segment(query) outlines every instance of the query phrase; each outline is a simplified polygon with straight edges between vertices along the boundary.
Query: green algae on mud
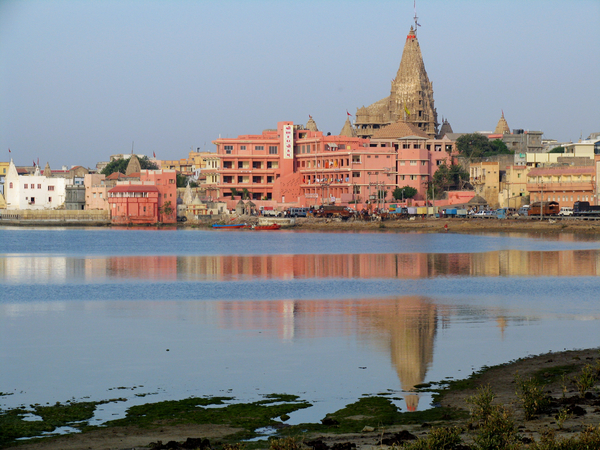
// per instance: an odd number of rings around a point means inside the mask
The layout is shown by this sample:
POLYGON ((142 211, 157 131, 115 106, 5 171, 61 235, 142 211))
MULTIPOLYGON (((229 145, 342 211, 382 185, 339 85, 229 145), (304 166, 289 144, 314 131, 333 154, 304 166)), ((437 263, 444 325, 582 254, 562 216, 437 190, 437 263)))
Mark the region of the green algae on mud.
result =
POLYGON ((299 400, 299 396, 283 394, 271 394, 258 401, 250 403, 227 403, 236 400, 232 397, 219 397, 191 398, 174 401, 165 401, 129 407, 124 418, 110 421, 98 426, 88 424, 93 416, 97 406, 115 401, 125 401, 125 399, 116 399, 97 402, 76 402, 70 401, 63 404, 58 403, 52 406, 31 405, 30 408, 20 407, 0 412, 0 446, 15 444, 20 438, 40 438, 62 427, 72 427, 84 433, 101 428, 120 427, 128 427, 151 428, 165 425, 194 424, 222 424, 245 430, 230 436, 230 440, 235 441, 252 438, 259 435, 254 431, 259 428, 280 426, 281 422, 275 419, 284 416, 297 410, 310 407, 310 403, 299 400), (39 416, 40 420, 32 420, 31 415, 39 416))
POLYGON ((11 443, 20 438, 40 437, 45 433, 51 433, 61 427, 70 427, 81 430, 87 426, 87 421, 91 419, 97 406, 117 401, 124 401, 124 399, 114 399, 97 402, 77 402, 69 401, 62 404, 58 403, 52 406, 32 405, 28 408, 20 407, 0 412, 0 445, 5 445, 11 443), (35 420, 37 415, 40 420, 35 420))

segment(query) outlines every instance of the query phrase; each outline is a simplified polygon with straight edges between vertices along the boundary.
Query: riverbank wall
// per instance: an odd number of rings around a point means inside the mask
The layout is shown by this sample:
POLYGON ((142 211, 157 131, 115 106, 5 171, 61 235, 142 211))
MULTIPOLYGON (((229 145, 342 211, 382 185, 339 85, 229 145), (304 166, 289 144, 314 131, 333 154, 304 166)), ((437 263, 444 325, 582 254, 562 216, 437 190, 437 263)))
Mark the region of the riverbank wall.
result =
POLYGON ((24 225, 47 226, 65 226, 69 225, 78 226, 105 226, 110 225, 110 215, 109 211, 97 210, 4 210, 0 212, 0 225, 24 225))

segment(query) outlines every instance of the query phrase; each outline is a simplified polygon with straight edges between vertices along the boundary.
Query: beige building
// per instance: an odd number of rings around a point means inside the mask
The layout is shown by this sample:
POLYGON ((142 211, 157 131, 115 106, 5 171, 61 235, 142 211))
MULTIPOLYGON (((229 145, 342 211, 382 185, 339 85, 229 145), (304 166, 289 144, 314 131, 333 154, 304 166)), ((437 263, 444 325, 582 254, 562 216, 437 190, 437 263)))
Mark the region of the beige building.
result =
POLYGON ((487 162, 471 163, 469 169, 470 177, 470 181, 474 188, 477 195, 479 195, 485 199, 490 207, 494 209, 500 207, 499 197, 500 191, 500 181, 501 177, 500 168, 500 163, 496 161, 497 162, 487 162))
POLYGON ((504 207, 517 209, 525 204, 529 198, 529 193, 527 190, 527 175, 530 169, 528 166, 516 165, 506 167, 506 170, 502 177, 501 189, 499 196, 499 203, 500 207, 504 207))

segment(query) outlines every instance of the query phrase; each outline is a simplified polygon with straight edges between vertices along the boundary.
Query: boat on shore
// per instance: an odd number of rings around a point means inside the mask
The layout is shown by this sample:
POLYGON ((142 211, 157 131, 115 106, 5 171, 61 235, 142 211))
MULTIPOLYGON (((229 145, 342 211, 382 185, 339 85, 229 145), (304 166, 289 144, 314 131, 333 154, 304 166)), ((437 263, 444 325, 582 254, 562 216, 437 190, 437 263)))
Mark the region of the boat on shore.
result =
POLYGON ((275 224, 265 225, 256 225, 252 227, 252 229, 260 231, 265 230, 278 230, 282 227, 281 226, 280 224, 273 223, 275 224))
POLYGON ((245 228, 249 226, 245 223, 241 224, 214 224, 213 223, 212 228, 225 229, 236 229, 245 228))

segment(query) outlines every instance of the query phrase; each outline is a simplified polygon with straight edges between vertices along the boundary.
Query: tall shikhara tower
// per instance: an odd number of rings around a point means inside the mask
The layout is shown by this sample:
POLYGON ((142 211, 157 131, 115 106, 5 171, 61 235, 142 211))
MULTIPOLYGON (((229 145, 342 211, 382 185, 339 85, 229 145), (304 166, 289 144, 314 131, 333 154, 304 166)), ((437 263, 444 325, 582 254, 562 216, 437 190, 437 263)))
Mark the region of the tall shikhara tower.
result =
POLYGON ((416 35, 416 28, 411 27, 407 36, 399 68, 395 78, 392 82, 389 96, 367 107, 362 107, 357 109, 355 124, 356 132, 359 137, 371 137, 376 130, 386 125, 399 121, 405 121, 413 124, 426 133, 432 138, 436 138, 438 125, 437 118, 437 112, 434 106, 433 91, 432 84, 429 80, 424 64, 419 44, 416 35))

